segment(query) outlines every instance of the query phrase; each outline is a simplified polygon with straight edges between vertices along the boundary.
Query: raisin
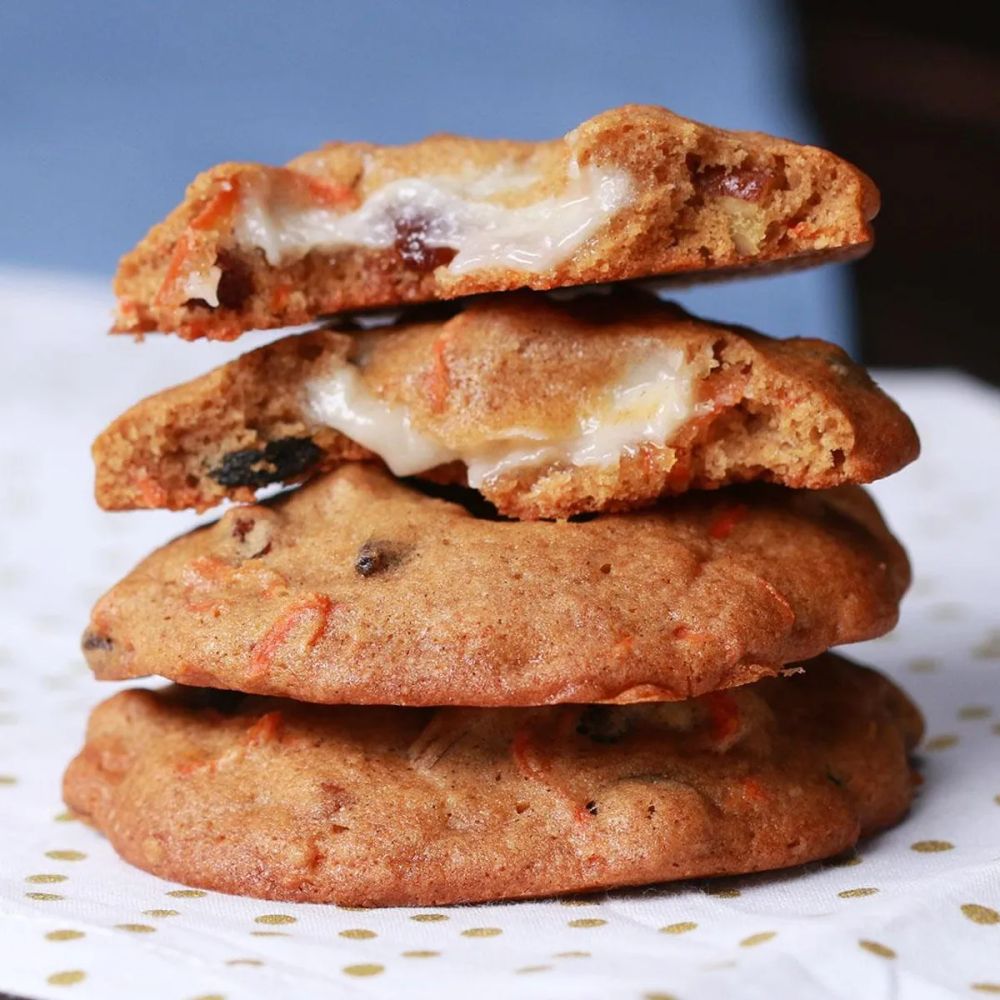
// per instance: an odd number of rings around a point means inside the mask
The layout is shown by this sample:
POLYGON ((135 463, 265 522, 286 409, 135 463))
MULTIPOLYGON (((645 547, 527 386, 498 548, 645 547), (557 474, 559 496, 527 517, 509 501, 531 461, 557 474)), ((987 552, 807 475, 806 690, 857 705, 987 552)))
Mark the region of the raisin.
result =
POLYGON ((407 554, 407 548, 396 543, 383 541, 369 540, 362 545, 355 558, 354 567, 357 573, 364 577, 368 577, 387 570, 401 563, 407 554))
POLYGON ((264 449, 247 449, 230 452, 223 456, 221 464, 209 473, 214 480, 224 487, 247 487, 260 488, 272 483, 290 479, 304 472, 318 462, 324 452, 309 438, 285 438, 267 443, 264 449))
POLYGON ((82 649, 86 651, 93 651, 97 650, 110 651, 113 647, 113 640, 108 636, 102 635, 93 631, 87 630, 84 634, 82 641, 82 649))
POLYGON ((741 167, 728 171, 721 167, 710 167, 697 175, 695 183, 703 194, 715 197, 730 197, 749 202, 758 202, 768 196, 774 188, 778 180, 777 174, 772 170, 765 168, 741 167))
POLYGON ((581 715, 577 727, 577 733, 588 737, 595 742, 603 744, 613 744, 625 737, 631 729, 631 723, 626 714, 610 706, 597 706, 589 706, 581 715))
POLYGON ((447 265, 455 256, 457 251, 448 247, 429 247, 425 241, 428 231, 428 220, 420 215, 395 219, 395 228, 396 238, 393 246, 401 259, 413 269, 423 272, 429 272, 440 266, 447 265))

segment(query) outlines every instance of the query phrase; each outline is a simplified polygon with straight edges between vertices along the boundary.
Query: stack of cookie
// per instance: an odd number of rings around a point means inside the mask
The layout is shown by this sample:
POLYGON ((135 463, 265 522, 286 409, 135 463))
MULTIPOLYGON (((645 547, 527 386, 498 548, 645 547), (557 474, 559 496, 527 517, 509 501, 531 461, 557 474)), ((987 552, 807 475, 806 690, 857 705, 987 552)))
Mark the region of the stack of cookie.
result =
POLYGON ((624 281, 698 271, 704 276, 847 259, 868 249, 878 194, 866 176, 828 152, 761 135, 715 130, 647 106, 604 113, 552 143, 518 143, 439 136, 403 148, 337 143, 278 168, 228 163, 197 178, 183 203, 121 262, 118 330, 230 339, 249 329, 335 318, 141 402, 102 432, 95 445, 98 503, 108 509, 228 507, 219 519, 157 550, 98 601, 83 641, 88 662, 102 680, 162 675, 175 686, 119 693, 93 712, 85 745, 64 779, 67 804, 108 836, 125 860, 171 880, 240 894, 356 905, 434 904, 542 895, 787 866, 835 854, 904 815, 914 787, 907 754, 921 734, 920 714, 890 681, 827 652, 830 646, 876 637, 893 627, 909 573, 905 555, 858 484, 892 473, 918 453, 911 422, 840 349, 816 340, 780 340, 695 318, 624 281))

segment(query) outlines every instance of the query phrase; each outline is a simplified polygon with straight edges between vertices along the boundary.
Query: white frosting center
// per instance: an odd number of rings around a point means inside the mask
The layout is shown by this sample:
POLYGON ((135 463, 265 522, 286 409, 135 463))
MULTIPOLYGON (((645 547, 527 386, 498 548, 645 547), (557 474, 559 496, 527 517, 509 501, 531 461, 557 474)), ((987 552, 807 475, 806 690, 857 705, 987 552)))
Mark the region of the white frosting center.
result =
POLYGON ((643 445, 665 446, 680 427, 695 415, 694 378, 682 350, 659 345, 626 371, 617 384, 611 385, 592 408, 579 412, 571 426, 557 433, 539 428, 517 427, 502 430, 493 439, 466 447, 451 448, 432 435, 415 429, 407 407, 387 404, 373 393, 354 364, 345 363, 331 374, 306 385, 308 413, 315 422, 329 426, 379 455, 395 475, 413 475, 459 459, 466 464, 469 484, 476 488, 506 473, 526 468, 613 465, 643 445))
POLYGON ((489 174, 471 178, 451 177, 408 178, 392 181, 374 191, 356 210, 342 213, 327 207, 284 204, 250 191, 244 192, 235 228, 236 241, 244 247, 262 249, 271 266, 299 258, 313 250, 331 251, 354 246, 380 250, 394 246, 402 230, 415 234, 426 248, 450 248, 457 252, 445 269, 456 275, 497 266, 536 273, 558 265, 632 198, 632 183, 623 171, 589 165, 581 168, 572 160, 562 193, 514 209, 486 200, 498 193, 520 189, 537 182, 538 174, 503 163, 489 174))

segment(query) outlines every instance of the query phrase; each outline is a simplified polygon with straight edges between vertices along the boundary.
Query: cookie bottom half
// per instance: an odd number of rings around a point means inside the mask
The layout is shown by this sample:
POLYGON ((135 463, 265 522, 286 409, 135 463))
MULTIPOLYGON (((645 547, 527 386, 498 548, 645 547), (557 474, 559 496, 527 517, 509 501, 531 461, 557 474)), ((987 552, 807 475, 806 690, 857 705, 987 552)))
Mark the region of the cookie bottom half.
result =
POLYGON ((570 705, 512 709, 319 706, 199 688, 123 691, 94 709, 83 749, 66 770, 63 793, 70 808, 106 835, 124 859, 160 877, 208 889, 269 899, 326 902, 352 906, 429 905, 532 897, 788 867, 838 854, 866 835, 899 821, 910 805, 914 784, 908 756, 923 730, 919 712, 894 684, 873 671, 828 654, 804 665, 805 672, 679 702, 613 706, 570 705))

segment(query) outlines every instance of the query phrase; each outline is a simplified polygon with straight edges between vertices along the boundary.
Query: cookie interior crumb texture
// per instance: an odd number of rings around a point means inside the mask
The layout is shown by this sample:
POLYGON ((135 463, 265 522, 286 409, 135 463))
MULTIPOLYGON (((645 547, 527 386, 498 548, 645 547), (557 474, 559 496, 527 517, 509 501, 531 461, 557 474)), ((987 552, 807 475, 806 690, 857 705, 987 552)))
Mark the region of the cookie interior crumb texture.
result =
POLYGON ((209 507, 226 499, 251 502, 260 488, 276 482, 290 484, 348 460, 384 461, 393 472, 473 485, 504 514, 525 520, 646 506, 662 495, 756 479, 812 489, 873 480, 891 473, 917 456, 918 440, 909 419, 841 349, 814 339, 776 340, 739 328, 703 322, 649 295, 619 290, 558 303, 538 294, 519 293, 476 300, 447 319, 414 319, 367 333, 330 329, 284 338, 192 381, 143 400, 112 423, 94 443, 97 500, 106 509, 209 507))
POLYGON ((231 339, 246 330, 310 322, 321 315, 525 288, 541 290, 653 276, 757 271, 854 258, 870 248, 879 192, 863 173, 828 151, 757 133, 726 131, 702 125, 655 106, 628 105, 593 117, 558 140, 534 143, 438 135, 404 147, 336 142, 279 167, 227 162, 208 171, 191 183, 183 203, 122 259, 115 282, 118 331, 176 331, 185 337, 231 339))

